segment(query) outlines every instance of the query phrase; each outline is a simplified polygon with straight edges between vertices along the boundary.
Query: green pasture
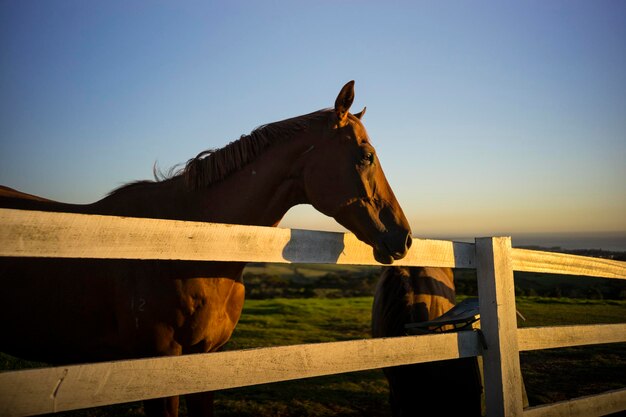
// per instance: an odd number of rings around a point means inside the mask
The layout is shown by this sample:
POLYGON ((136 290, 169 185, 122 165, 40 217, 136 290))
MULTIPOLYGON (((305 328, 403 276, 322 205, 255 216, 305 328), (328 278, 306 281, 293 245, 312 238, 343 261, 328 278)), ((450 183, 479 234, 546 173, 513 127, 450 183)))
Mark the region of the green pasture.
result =
MULTIPOLYGON (((362 372, 221 391, 216 394, 216 416, 388 416, 386 381, 379 370, 362 372)), ((258 347, 347 340, 369 337, 371 297, 328 299, 323 298, 247 300, 241 320, 232 339, 225 348, 231 350, 258 347)), ((537 404, 585 395, 626 386, 626 344, 615 344, 521 353, 522 368, 531 404, 537 404)), ((555 299, 535 297, 518 297, 517 306, 527 321, 518 323, 521 327, 532 326, 626 322, 626 301, 555 299)), ((140 403, 135 403, 61 414, 68 416, 143 416, 140 403)), ((0 362, 3 370, 29 365, 2 355, 0 362)))

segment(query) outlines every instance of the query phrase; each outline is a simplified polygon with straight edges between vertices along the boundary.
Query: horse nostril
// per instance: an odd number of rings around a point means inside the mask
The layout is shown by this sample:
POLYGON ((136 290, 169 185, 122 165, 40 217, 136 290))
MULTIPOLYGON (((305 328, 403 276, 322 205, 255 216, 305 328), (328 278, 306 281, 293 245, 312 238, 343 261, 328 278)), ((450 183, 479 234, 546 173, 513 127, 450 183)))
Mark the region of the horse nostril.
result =
POLYGON ((382 238, 383 239, 379 242, 383 244, 379 249, 384 249, 386 253, 395 259, 400 259, 404 257, 412 244, 412 238, 409 233, 402 231, 398 231, 393 234, 388 234, 382 238))

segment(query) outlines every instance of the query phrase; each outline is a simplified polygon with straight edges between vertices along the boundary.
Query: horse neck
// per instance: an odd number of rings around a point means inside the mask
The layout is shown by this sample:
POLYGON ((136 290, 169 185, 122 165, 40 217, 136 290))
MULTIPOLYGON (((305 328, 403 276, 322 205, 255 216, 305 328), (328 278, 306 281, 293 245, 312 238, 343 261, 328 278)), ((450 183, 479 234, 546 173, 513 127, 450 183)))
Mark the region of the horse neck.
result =
POLYGON ((306 149, 305 140, 293 139, 286 143, 277 145, 265 151, 253 161, 224 179, 208 186, 195 189, 190 189, 182 175, 165 181, 139 183, 121 189, 108 197, 91 205, 88 211, 93 213, 210 222, 270 226, 275 226, 292 206, 307 202, 298 179, 299 157, 306 149))
POLYGON ((308 146, 305 139, 294 138, 286 143, 274 146, 260 155, 252 162, 223 180, 207 188, 196 191, 201 202, 203 221, 239 224, 269 226, 276 226, 288 210, 295 205, 308 202, 301 185, 300 176, 302 158, 308 146))

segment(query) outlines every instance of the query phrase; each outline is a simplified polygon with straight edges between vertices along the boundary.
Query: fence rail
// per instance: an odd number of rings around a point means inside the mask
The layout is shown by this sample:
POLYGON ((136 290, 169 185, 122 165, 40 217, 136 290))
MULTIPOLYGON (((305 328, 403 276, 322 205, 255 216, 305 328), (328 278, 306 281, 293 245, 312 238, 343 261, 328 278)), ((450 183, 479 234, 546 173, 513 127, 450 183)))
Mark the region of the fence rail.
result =
MULTIPOLYGON (((472 268, 478 271, 481 324, 489 349, 483 351, 474 332, 287 346, 171 357, 132 360, 6 372, 0 373, 0 415, 21 416, 105 405, 210 390, 214 390, 415 363, 482 355, 485 369, 485 387, 488 415, 519 416, 583 416, 602 415, 626 409, 626 389, 538 407, 522 408, 519 351, 591 344, 626 342, 626 324, 552 327, 516 329, 513 270, 626 279, 626 263, 608 260, 511 248, 510 238, 479 238, 475 244, 416 239, 407 256, 398 265, 472 268)), ((0 256, 190 260, 377 265, 370 247, 360 242, 351 234, 246 226, 0 209, 0 256)))

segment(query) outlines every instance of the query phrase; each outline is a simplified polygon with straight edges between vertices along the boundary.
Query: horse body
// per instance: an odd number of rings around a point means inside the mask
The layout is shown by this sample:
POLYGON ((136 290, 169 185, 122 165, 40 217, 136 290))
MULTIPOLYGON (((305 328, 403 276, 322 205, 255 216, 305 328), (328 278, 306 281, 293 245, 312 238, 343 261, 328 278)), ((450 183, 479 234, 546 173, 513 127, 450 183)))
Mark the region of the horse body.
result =
MULTIPOLYGON (((4 187, 0 187, 0 207, 93 214, 270 226, 276 226, 288 209, 297 204, 310 204, 323 213, 333 217, 373 248, 375 258, 384 264, 403 257, 411 243, 410 227, 385 178, 360 118, 364 112, 353 116, 348 111, 354 96, 352 81, 339 92, 334 108, 264 126, 219 150, 202 153, 188 162, 183 170, 164 180, 136 182, 120 188, 94 204, 76 205, 55 202, 4 187)), ((229 339, 240 316, 244 301, 243 262, 182 262, 158 261, 0 258, 0 277, 6 285, 0 296, 0 313, 3 328, 0 341, 0 350, 20 357, 54 363, 70 363, 215 351, 229 339)), ((146 401, 147 415, 177 415, 178 398, 146 401)), ((210 415, 210 395, 196 394, 188 397, 189 415, 210 415)))
POLYGON ((19 357, 56 364, 75 363, 138 357, 179 354, 185 352, 205 352, 217 349, 228 340, 238 320, 244 297, 243 282, 236 278, 244 266, 220 266, 189 262, 179 263, 163 261, 20 259, 0 260, 1 279, 11 279, 10 291, 3 291, 1 296, 3 327, 2 350, 19 357))
MULTIPOLYGON (((463 358, 454 360, 449 360, 386 368, 383 370, 389 384, 391 409, 394 417, 453 415, 466 416, 481 416, 481 398, 482 386, 476 358, 463 358)), ((372 312, 372 336, 377 337, 393 337, 406 335, 404 324, 428 321, 438 317, 453 307, 455 303, 455 291, 453 270, 449 268, 417 267, 392 267, 384 269, 376 288, 372 312)))

